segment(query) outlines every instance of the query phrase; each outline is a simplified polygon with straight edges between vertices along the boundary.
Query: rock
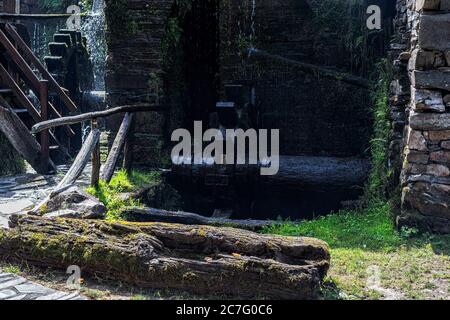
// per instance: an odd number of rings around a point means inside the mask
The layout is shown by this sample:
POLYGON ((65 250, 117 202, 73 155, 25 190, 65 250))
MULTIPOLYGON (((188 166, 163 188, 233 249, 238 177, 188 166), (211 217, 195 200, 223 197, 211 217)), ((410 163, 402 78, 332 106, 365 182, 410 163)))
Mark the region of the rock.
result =
POLYGON ((430 159, 433 161, 439 162, 450 163, 450 151, 439 151, 435 152, 432 152, 430 156, 430 159))
POLYGON ((52 212, 47 213, 43 215, 43 217, 48 218, 72 218, 79 219, 83 218, 78 212, 70 209, 62 209, 64 210, 60 210, 52 212))
POLYGON ((409 60, 411 57, 411 53, 406 51, 407 52, 404 52, 400 53, 399 58, 400 61, 405 62, 409 61, 409 60))
POLYGON ((435 54, 431 51, 426 51, 418 49, 416 49, 412 51, 411 57, 408 64, 408 68, 410 71, 417 70, 426 70, 431 69, 434 65, 435 58, 435 54))
POLYGON ((448 50, 446 50, 444 54, 444 55, 446 62, 447 66, 450 66, 450 49, 448 50))
POLYGON ((426 153, 419 152, 412 150, 408 150, 406 156, 406 160, 408 163, 423 164, 427 164, 429 160, 429 155, 426 153))
POLYGON ((45 213, 56 215, 55 212, 59 212, 63 211, 63 214, 69 214, 68 210, 76 212, 76 218, 85 219, 103 218, 106 212, 106 207, 96 198, 78 187, 72 187, 51 199, 46 206, 45 213))
POLYGON ((441 147, 444 149, 450 150, 450 141, 444 141, 441 143, 441 147))
POLYGON ((413 150, 422 151, 426 151, 428 150, 426 141, 423 135, 420 131, 413 130, 409 130, 407 141, 407 146, 408 144, 409 149, 413 150))
POLYGON ((450 91, 450 72, 446 70, 421 71, 420 71, 414 70, 411 77, 412 84, 415 88, 434 89, 440 89, 450 91))
POLYGON ((443 99, 443 103, 444 103, 446 107, 450 107, 450 94, 448 94, 444 96, 443 99))
POLYGON ((437 10, 440 8, 440 4, 441 0, 417 0, 415 4, 415 7, 417 11, 424 10, 437 10))
POLYGON ((420 89, 416 89, 412 88, 412 95, 413 107, 415 110, 426 111, 445 112, 445 107, 443 101, 442 94, 438 91, 433 91, 420 89))
POLYGON ((412 129, 419 130, 431 130, 435 131, 446 130, 450 130, 450 113, 422 113, 411 111, 410 116, 409 122, 412 129))
POLYGON ((423 215, 450 219, 450 186, 439 184, 433 184, 421 182, 419 182, 410 185, 403 190, 403 209, 410 210, 417 210, 423 215))
POLYGON ((422 14, 420 21, 419 36, 418 34, 419 42, 419 46, 424 49, 433 50, 444 51, 450 48, 449 40, 450 38, 450 13, 445 14, 440 14, 434 15, 426 14, 422 14))
POLYGON ((446 140, 450 140, 450 130, 444 130, 440 131, 428 131, 428 139, 431 141, 437 141, 446 140))
POLYGON ((450 175, 450 171, 448 167, 449 166, 446 166, 438 164, 432 164, 427 166, 426 173, 431 175, 438 176, 448 176, 450 175))
POLYGON ((20 199, 20 200, 8 202, 6 203, 0 204, 0 213, 5 215, 10 214, 17 213, 26 209, 33 206, 33 202, 27 199, 20 199))
POLYGON ((445 67, 446 65, 446 61, 445 57, 443 53, 437 53, 435 56, 434 65, 433 63, 434 68, 438 68, 445 67))

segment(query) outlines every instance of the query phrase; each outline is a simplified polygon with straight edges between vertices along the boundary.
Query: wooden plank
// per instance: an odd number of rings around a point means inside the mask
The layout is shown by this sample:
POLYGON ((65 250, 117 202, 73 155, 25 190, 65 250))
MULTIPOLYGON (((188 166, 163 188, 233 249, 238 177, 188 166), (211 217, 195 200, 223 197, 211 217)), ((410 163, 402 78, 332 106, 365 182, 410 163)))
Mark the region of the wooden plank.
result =
POLYGON ((38 95, 40 86, 39 80, 30 67, 20 54, 15 47, 7 37, 4 32, 0 28, 0 42, 5 48, 8 54, 20 70, 24 75, 24 79, 29 83, 35 93, 38 95))
POLYGON ((135 222, 153 222, 170 223, 190 225, 201 225, 224 226, 255 231, 278 223, 276 221, 266 220, 240 220, 217 218, 207 217, 192 213, 178 211, 178 212, 164 210, 152 208, 139 208, 126 208, 121 213, 121 217, 128 221, 135 222))
POLYGON ((124 158, 123 167, 124 167, 126 171, 130 173, 132 169, 134 157, 133 156, 134 137, 135 127, 135 117, 131 120, 131 124, 128 135, 127 135, 124 146, 124 158))
POLYGON ((25 56, 39 71, 45 79, 49 81, 51 86, 57 93, 68 109, 73 112, 79 110, 75 104, 60 85, 58 83, 34 54, 17 32, 14 27, 9 24, 6 24, 6 29, 9 35, 11 36, 22 51, 25 56))
POLYGON ((31 135, 26 127, 20 119, 4 102, 0 100, 0 129, 16 151, 39 173, 41 173, 41 147, 34 137, 31 135))
POLYGON ((133 118, 133 114, 129 113, 126 113, 113 143, 112 147, 110 151, 107 159, 103 167, 102 174, 102 180, 105 180, 106 182, 110 182, 115 170, 121 152, 125 144, 131 125, 133 118))
MULTIPOLYGON (((40 132, 41 150, 41 167, 42 165, 41 173, 48 173, 49 155, 49 129, 40 132)), ((41 120, 48 120, 48 80, 41 80, 40 92, 41 120)))
POLYGON ((5 84, 11 89, 16 97, 19 101, 28 111, 32 117, 35 122, 40 122, 41 120, 40 114, 38 111, 26 96, 21 89, 14 80, 2 64, 0 62, 0 76, 5 84))
POLYGON ((43 130, 65 125, 80 123, 85 121, 89 121, 95 118, 102 118, 114 115, 115 114, 131 112, 139 112, 162 111, 163 107, 159 105, 146 105, 131 105, 121 106, 101 111, 86 113, 74 116, 70 116, 57 119, 48 120, 34 125, 32 129, 32 133, 37 133, 43 130))
MULTIPOLYGON (((100 156, 100 145, 99 141, 97 141, 92 152, 92 165, 91 182, 91 186, 96 187, 98 186, 100 174, 101 161, 100 156)), ((98 124, 97 119, 93 119, 91 122, 91 130, 98 130, 98 124)))

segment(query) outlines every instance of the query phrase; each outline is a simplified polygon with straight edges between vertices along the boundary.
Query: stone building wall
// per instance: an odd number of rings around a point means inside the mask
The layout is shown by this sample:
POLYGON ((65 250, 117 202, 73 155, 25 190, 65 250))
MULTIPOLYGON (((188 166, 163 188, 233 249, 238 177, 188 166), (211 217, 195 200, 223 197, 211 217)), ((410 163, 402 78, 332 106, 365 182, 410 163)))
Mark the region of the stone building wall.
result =
MULTIPOLYGON (((268 53, 293 60, 331 68, 368 78, 374 63, 385 54, 384 34, 379 33, 372 38, 366 34, 366 2, 306 0, 250 0, 240 1, 226 0, 221 7, 221 74, 222 85, 248 83, 255 86, 256 102, 259 113, 259 127, 280 129, 280 145, 282 154, 295 155, 318 155, 343 157, 361 155, 367 150, 372 128, 370 93, 366 90, 331 79, 327 79, 300 71, 291 65, 269 59, 249 58, 244 49, 251 46, 268 53), (364 53, 365 41, 371 42, 364 53), (356 41, 361 34, 362 39, 358 47, 356 41)), ((369 1, 368 3, 381 5, 385 14, 383 28, 387 33, 391 23, 387 1, 369 1)))
POLYGON ((409 29, 410 38, 408 51, 400 54, 398 62, 403 65, 408 60, 408 73, 410 81, 410 91, 406 84, 395 85, 399 92, 399 100, 403 106, 408 100, 401 97, 410 93, 410 102, 405 111, 406 123, 404 134, 404 143, 403 164, 401 177, 402 197, 401 202, 402 206, 401 213, 397 219, 398 225, 416 226, 423 230, 446 233, 450 232, 450 0, 418 0, 416 1, 400 1, 406 9, 403 19, 407 19, 406 24, 409 29))
MULTIPOLYGON (((105 0, 105 7, 107 30, 106 34, 108 51, 105 81, 107 95, 106 100, 108 107, 113 107, 122 105, 145 104, 153 104, 162 103, 162 56, 161 43, 165 33, 167 21, 174 0, 105 0)), ((154 112, 148 113, 137 113, 135 117, 135 133, 133 158, 135 165, 158 166, 160 161, 163 140, 164 118, 162 114, 154 112)), ((109 120, 108 127, 114 135, 120 125, 121 117, 114 117, 109 120)))

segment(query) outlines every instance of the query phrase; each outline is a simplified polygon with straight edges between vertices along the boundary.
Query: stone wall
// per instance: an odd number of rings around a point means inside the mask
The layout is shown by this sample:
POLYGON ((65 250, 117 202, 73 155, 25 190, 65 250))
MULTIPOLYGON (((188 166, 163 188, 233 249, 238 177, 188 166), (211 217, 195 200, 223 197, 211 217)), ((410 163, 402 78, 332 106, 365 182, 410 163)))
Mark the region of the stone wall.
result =
POLYGON ((397 94, 393 95, 400 106, 399 110, 393 109, 394 112, 399 111, 406 105, 405 116, 403 164, 401 177, 402 197, 401 202, 402 208, 397 220, 399 226, 416 226, 423 230, 446 233, 450 232, 450 12, 450 0, 419 0, 415 1, 400 1, 406 30, 405 34, 409 36, 409 51, 401 52, 396 63, 404 68, 408 61, 407 67, 411 88, 407 89, 409 84, 395 80, 393 84, 397 94))
MULTIPOLYGON (((366 26, 366 2, 307 0, 270 0, 240 1, 226 0, 221 7, 221 73, 222 87, 231 84, 249 83, 256 88, 255 93, 260 127, 280 129, 280 145, 282 154, 294 155, 303 154, 309 155, 348 156, 362 155, 367 148, 371 133, 372 122, 370 109, 371 105, 369 91, 337 81, 302 72, 291 65, 280 63, 272 59, 249 58, 244 48, 253 46, 270 54, 294 60, 331 68, 368 78, 375 62, 385 54, 384 34, 380 33, 369 37, 366 26), (361 43, 356 44, 358 37, 361 43)), ((388 32, 391 25, 387 1, 368 1, 383 6, 384 31, 388 32)))
MULTIPOLYGON (((105 0, 105 7, 107 30, 106 34, 108 50, 107 63, 105 79, 108 107, 113 107, 121 105, 146 104, 153 104, 162 103, 162 58, 161 43, 165 33, 167 20, 174 0, 105 0)), ((135 118, 134 163, 135 165, 158 166, 162 150, 164 123, 163 115, 151 112, 152 113, 138 113, 135 118)), ((121 121, 120 116, 108 120, 108 128, 114 137, 121 121)))

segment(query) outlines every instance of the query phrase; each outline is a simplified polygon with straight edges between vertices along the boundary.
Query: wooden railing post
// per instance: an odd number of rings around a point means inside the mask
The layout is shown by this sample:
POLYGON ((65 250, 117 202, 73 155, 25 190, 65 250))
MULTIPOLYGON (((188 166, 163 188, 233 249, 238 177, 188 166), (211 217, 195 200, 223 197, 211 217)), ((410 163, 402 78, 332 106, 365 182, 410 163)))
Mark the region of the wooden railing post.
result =
MULTIPOLYGON (((49 129, 40 132, 41 156, 41 162, 42 170, 41 168, 43 174, 48 173, 49 161, 49 129)), ((40 80, 40 103, 41 107, 40 114, 42 121, 48 120, 48 80, 40 80)))
POLYGON ((135 122, 136 117, 132 117, 131 122, 131 123, 128 134, 125 141, 124 148, 124 159, 123 166, 128 173, 130 173, 132 169, 133 163, 133 152, 134 138, 135 122))
MULTIPOLYGON (((96 187, 98 186, 100 175, 101 162, 100 155, 100 139, 99 139, 96 144, 93 150, 92 155, 92 169, 91 182, 91 186, 96 187)), ((93 118, 91 122, 91 131, 98 130, 98 122, 96 118, 93 118)))

